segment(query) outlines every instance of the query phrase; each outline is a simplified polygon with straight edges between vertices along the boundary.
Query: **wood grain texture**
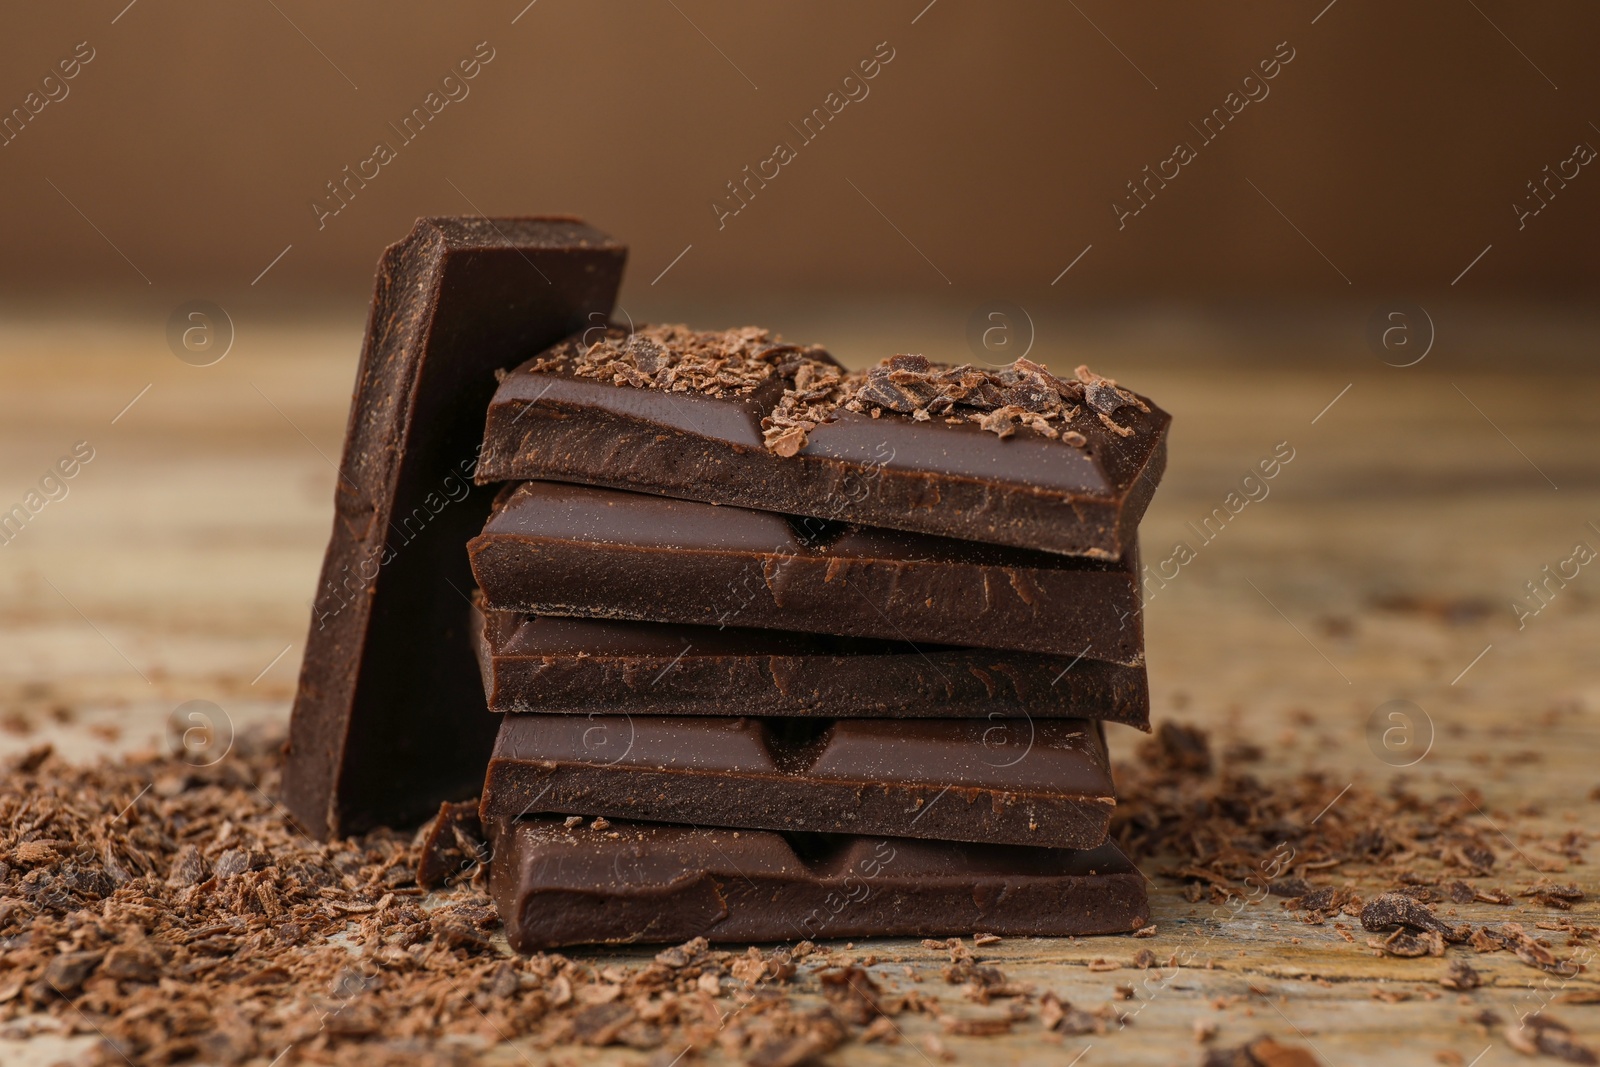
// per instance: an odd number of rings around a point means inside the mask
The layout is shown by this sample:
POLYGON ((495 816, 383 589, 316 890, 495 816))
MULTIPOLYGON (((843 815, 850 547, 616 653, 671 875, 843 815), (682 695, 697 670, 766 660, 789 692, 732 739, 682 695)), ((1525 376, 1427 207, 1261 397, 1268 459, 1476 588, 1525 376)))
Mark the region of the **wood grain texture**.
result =
MULTIPOLYGON (((1242 365, 1236 337, 1196 330, 1182 362, 1113 343, 1088 361, 1156 398, 1175 415, 1169 472, 1142 530, 1147 563, 1187 540, 1195 555, 1150 601, 1147 626, 1154 719, 1178 719, 1263 746, 1285 773, 1306 768, 1379 787, 1401 774, 1420 787, 1481 786, 1486 819, 1508 836, 1495 882, 1511 889, 1531 882, 1547 858, 1535 840, 1596 824, 1600 764, 1600 569, 1585 568, 1520 628, 1510 603, 1581 540, 1600 548, 1600 375, 1496 374, 1429 361, 1407 372, 1384 367, 1362 352, 1320 370, 1284 366, 1273 344, 1242 365), (1365 737, 1371 710, 1395 697, 1417 702, 1436 728, 1428 757, 1402 772, 1376 758, 1365 737), (1208 544, 1193 530, 1259 460, 1287 440, 1295 452, 1262 501, 1250 503, 1208 544)), ((17 321, 0 328, 0 508, 8 507, 80 439, 92 442, 96 457, 0 553, 0 754, 48 741, 79 759, 164 743, 166 716, 186 699, 215 701, 239 728, 284 729, 325 537, 360 322, 348 318, 241 323, 237 350, 213 368, 190 368, 167 354, 158 332, 135 323, 75 319, 17 321)), ((1474 958, 1488 985, 1465 999, 1438 986, 1444 961, 1379 959, 1329 926, 1304 926, 1270 899, 1219 922, 1158 875, 1152 888, 1153 939, 1007 940, 982 951, 1011 976, 1089 1008, 1113 999, 1115 984, 1134 984, 1126 1030, 1051 1043, 1032 1020, 1004 1038, 941 1038, 962 1063, 1060 1062, 1152 1064, 1198 1063, 1195 1020, 1217 1023, 1217 1042, 1237 1044, 1261 1032, 1314 1047, 1327 1064, 1431 1064, 1443 1050, 1488 1067, 1514 1058, 1499 1031, 1486 1037, 1464 1020, 1487 1008, 1510 1020, 1540 1004, 1545 976, 1503 953, 1474 958), (1160 959, 1192 951, 1215 967, 1189 966, 1154 988, 1129 961, 1143 947, 1160 959), (1089 969, 1096 958, 1123 965, 1113 972, 1089 969)), ((856 944, 888 985, 912 982, 970 1015, 1000 1010, 966 1003, 937 977, 943 954, 899 941, 856 944)), ((828 1063, 939 1063, 915 1041, 937 1029, 924 1018, 901 1019, 911 1044, 845 1046, 828 1063)), ((1550 1011, 1600 1048, 1600 1006, 1552 1005, 1550 1011)), ((1593 899, 1563 914, 1519 906, 1515 918, 1600 923, 1593 899)), ((55 1058, 46 1039, 0 1042, 0 1059, 55 1058)), ((640 1053, 572 1051, 558 1062, 644 1063, 640 1053)), ((1570 862, 1560 878, 1600 891, 1591 864, 1570 862)), ((1113 756, 1131 759, 1141 735, 1112 727, 1113 756)), ((545 1063, 546 1051, 499 1049, 493 1062, 545 1063)), ((1496 921, 1504 909, 1461 906, 1457 920, 1496 921)), ((595 963, 649 958, 639 950, 592 954, 595 963)), ((1075 366, 1084 352, 1045 351, 1057 368, 1075 366)), ((1593 969, 1561 991, 1596 990, 1593 969)))

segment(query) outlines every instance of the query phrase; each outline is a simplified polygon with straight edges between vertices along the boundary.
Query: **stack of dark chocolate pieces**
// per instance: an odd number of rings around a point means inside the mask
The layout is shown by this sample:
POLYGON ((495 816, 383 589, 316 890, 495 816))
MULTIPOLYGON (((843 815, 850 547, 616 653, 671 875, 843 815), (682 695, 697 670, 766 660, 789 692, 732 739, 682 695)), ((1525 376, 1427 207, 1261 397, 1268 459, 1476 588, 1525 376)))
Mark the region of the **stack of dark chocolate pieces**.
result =
POLYGON ((1134 931, 1148 920, 1143 878, 1106 836, 1115 798, 1102 723, 1148 726, 1136 528, 1164 467, 1167 414, 1085 367, 1066 380, 1025 359, 1001 368, 951 367, 898 355, 866 371, 847 372, 822 349, 783 344, 757 328, 703 333, 672 325, 631 331, 598 327, 564 340, 502 376, 488 412, 477 481, 502 484, 482 533, 468 545, 477 588, 472 624, 490 710, 502 714, 480 806, 494 843, 491 886, 513 945, 524 952, 568 943, 965 934, 1068 935, 1134 931))

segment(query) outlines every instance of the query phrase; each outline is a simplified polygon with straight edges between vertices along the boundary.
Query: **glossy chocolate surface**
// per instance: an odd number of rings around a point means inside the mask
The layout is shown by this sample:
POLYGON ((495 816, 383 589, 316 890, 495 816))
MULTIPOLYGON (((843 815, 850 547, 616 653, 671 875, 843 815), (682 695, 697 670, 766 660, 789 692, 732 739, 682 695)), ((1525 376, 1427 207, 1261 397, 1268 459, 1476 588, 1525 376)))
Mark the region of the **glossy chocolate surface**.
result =
POLYGON ((973 422, 880 411, 876 417, 843 409, 813 430, 798 454, 783 457, 763 446, 762 422, 783 391, 776 379, 747 394, 716 396, 579 377, 543 352, 504 377, 488 410, 479 478, 484 482, 530 479, 562 480, 1073 555, 1118 558, 1129 545, 1162 473, 1169 416, 1143 398, 1115 411, 1125 437, 1094 416, 1073 421, 1081 446, 1023 429, 1002 438, 973 422))
POLYGON ((472 485, 484 411, 496 386, 496 371, 611 312, 626 249, 576 219, 480 218, 420 219, 410 236, 383 253, 339 466, 331 535, 318 584, 291 724, 283 791, 288 808, 307 831, 321 837, 419 821, 445 802, 477 795, 496 722, 485 708, 462 599, 472 583, 462 545, 481 528, 494 493, 472 485))
POLYGON ((864 834, 1076 848, 1092 848, 1104 842, 1115 796, 1100 724, 1072 719, 728 719, 593 714, 589 716, 511 715, 504 717, 484 786, 481 816, 487 824, 528 814, 555 813, 746 828, 864 834))
POLYGON ((1133 666, 1144 663, 1137 553, 1131 550, 1120 560, 1100 561, 812 519, 794 520, 776 513, 560 483, 530 482, 505 489, 482 533, 469 544, 474 574, 489 608, 539 614, 785 630, 1084 657, 1133 666))
POLYGON ((969 936, 978 930, 1006 936, 1077 936, 1131 932, 1147 924, 1149 911, 1143 878, 1113 844, 1086 851, 924 841, 900 838, 812 836, 641 823, 566 826, 560 818, 530 817, 501 829, 491 869, 491 890, 512 947, 524 953, 583 943, 681 942, 700 935, 714 941, 787 941, 888 936, 969 936))
POLYGON ((489 708, 495 712, 588 714, 593 712, 665 715, 946 718, 975 717, 1094 718, 1148 729, 1149 695, 1145 668, 1071 657, 732 627, 682 625, 486 611, 472 625, 489 708))

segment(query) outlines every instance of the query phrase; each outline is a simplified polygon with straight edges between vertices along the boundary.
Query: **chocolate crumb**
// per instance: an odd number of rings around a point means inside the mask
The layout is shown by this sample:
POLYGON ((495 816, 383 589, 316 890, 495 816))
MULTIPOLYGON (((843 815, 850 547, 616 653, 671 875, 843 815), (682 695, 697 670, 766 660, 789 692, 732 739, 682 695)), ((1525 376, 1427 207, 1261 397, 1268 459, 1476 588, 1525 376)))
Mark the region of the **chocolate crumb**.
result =
POLYGON ((1381 931, 1403 926, 1419 931, 1435 932, 1452 942, 1465 940, 1468 933, 1443 921, 1424 905, 1402 894, 1390 893, 1377 897, 1362 908, 1360 917, 1363 927, 1371 931, 1381 931))
POLYGON ((880 1000, 880 988, 868 972, 861 967, 849 966, 822 972, 817 976, 824 993, 835 1009, 845 1020, 861 1025, 867 1024, 875 1017, 886 1014, 880 1000))
MULTIPOLYGON (((35 762, 10 760, 0 806, 0 947, 4 948, 0 1028, 35 1015, 43 1025, 106 1039, 87 1059, 95 1066, 203 1062, 236 1067, 269 1062, 292 1044, 298 1062, 466 1065, 503 1041, 530 1040, 541 1048, 607 1047, 668 1053, 663 1063, 691 1048, 722 1048, 732 1060, 778 1065, 810 1063, 850 1039, 896 1040, 889 1014, 930 1009, 915 993, 888 995, 862 967, 833 967, 830 983, 800 973, 801 961, 828 958, 806 941, 789 950, 726 952, 698 939, 664 950, 644 964, 577 961, 553 952, 507 958, 496 914, 478 877, 449 877, 432 893, 413 883, 462 861, 479 871, 470 805, 450 806, 420 834, 375 830, 359 838, 316 843, 293 828, 276 805, 280 752, 264 745, 203 769, 147 757, 80 768, 46 751, 35 762), (831 998, 820 1012, 799 1003, 819 986, 831 998), (157 781, 132 813, 116 818, 145 787, 157 781)), ((968 988, 1007 999, 1007 1029, 1027 991, 972 960, 969 942, 937 942, 959 965, 968 988)))
POLYGON ((1542 1011, 1522 1016, 1519 1027, 1506 1029, 1505 1036, 1508 1044, 1518 1051, 1530 1055, 1540 1054, 1553 1057, 1571 1063, 1593 1065, 1600 1062, 1595 1053, 1577 1040, 1567 1025, 1542 1011))
POLYGON ((478 864, 487 861, 488 849, 478 813, 478 800, 457 803, 445 802, 434 820, 425 831, 415 881, 424 889, 438 888, 455 879, 470 876, 478 864))
POLYGON ((1201 730, 1167 720, 1160 724, 1153 738, 1142 743, 1139 752, 1141 759, 1153 768, 1177 774, 1208 774, 1212 767, 1212 759, 1207 735, 1201 730))
POLYGON ((1455 959, 1450 962, 1445 976, 1440 980, 1440 984, 1446 988, 1462 992, 1466 992, 1478 988, 1481 984, 1481 977, 1476 969, 1464 959, 1455 959))
MULTIPOLYGON (((949 422, 969 421, 1005 440, 1021 429, 1080 448, 1089 442, 1082 432, 1065 428, 1083 413, 1087 389, 1094 390, 1096 404, 1112 412, 1128 406, 1149 413, 1149 406, 1137 396, 1080 366, 1078 379, 1059 379, 1043 366, 1024 358, 997 369, 936 363, 919 354, 897 354, 864 371, 847 373, 812 353, 793 367, 792 382, 762 424, 766 446, 779 455, 792 456, 805 447, 808 433, 843 410, 879 418, 887 411, 920 422, 940 417, 949 422)), ((1094 408, 1100 421, 1122 437, 1135 432, 1110 420, 1109 413, 1094 408)))
POLYGON ((1302 1046, 1281 1043, 1270 1037, 1264 1035, 1236 1048, 1222 1048, 1209 1050, 1202 1063, 1204 1067, 1322 1067, 1321 1062, 1312 1051, 1302 1046))

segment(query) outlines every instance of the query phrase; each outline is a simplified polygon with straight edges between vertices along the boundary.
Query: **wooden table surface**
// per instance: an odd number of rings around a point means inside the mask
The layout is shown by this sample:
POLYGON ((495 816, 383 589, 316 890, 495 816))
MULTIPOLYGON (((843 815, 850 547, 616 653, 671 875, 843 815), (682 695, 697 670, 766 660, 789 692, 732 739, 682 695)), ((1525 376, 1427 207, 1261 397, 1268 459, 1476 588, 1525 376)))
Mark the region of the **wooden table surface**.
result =
MULTIPOLYGON (((1084 361, 1154 397, 1175 415, 1169 472, 1142 530, 1147 563, 1188 541, 1196 556, 1148 602, 1148 649, 1155 714, 1255 742, 1270 753, 1261 775, 1322 768, 1332 781, 1455 783, 1483 788, 1486 816, 1513 834, 1595 825, 1600 766, 1600 567, 1586 568, 1520 629, 1511 603, 1581 541, 1600 549, 1600 367, 1581 363, 1600 335, 1591 321, 1536 313, 1462 320, 1491 323, 1404 370, 1385 366, 1360 342, 1363 310, 1261 319, 1175 313, 1105 316, 1041 340, 1034 353, 1062 371, 1084 361), (1403 773, 1374 756, 1365 735, 1372 709, 1396 697, 1420 704, 1437 728, 1428 757, 1403 773), (1203 546, 1192 530, 1259 460, 1285 446, 1294 452, 1265 499, 1251 504, 1203 546), (1378 610, 1404 596, 1416 602, 1488 605, 1483 613, 1378 610)), ((86 441, 94 456, 0 553, 0 755, 48 740, 77 759, 161 744, 167 714, 186 699, 214 700, 241 727, 287 719, 324 540, 361 323, 350 313, 242 321, 234 350, 214 367, 188 367, 168 353, 159 322, 62 312, 10 318, 0 329, 0 510, 20 501, 52 464, 86 441)), ((1090 971, 1088 962, 1203 947, 1215 964, 1119 1006, 1137 1015, 1124 1031, 1050 1044, 1036 1027, 1002 1038, 943 1040, 967 1063, 1081 1062, 1159 1064, 1198 1063, 1195 1020, 1217 1023, 1217 1043, 1239 1043, 1261 1032, 1314 1047, 1326 1064, 1507 1063, 1519 1054, 1461 1021, 1486 1007, 1515 1020, 1544 976, 1501 953, 1478 961, 1490 984, 1465 1006, 1438 988, 1441 960, 1379 960, 1326 927, 1277 928, 1281 909, 1254 906, 1221 923, 1185 901, 1175 883, 1154 881, 1154 939, 1007 940, 987 951, 1011 976, 1092 1006, 1137 973, 1090 971)), ((829 341, 850 360, 879 354, 909 320, 881 317, 868 326, 844 312, 789 334, 829 341)), ((929 1053, 917 1043, 842 1047, 827 1062, 924 1064, 929 1053)), ((0 1062, 51 1062, 62 1047, 39 1038, 31 1045, 0 1039, 0 1062)), ((1600 1006, 1569 1006, 1560 1015, 1591 1046, 1600 1047, 1600 1006)), ((1563 918, 1595 924, 1593 868, 1573 863, 1565 873, 1592 897, 1563 918)), ((933 356, 965 359, 954 320, 920 341, 933 356)), ((858 943, 861 953, 933 959, 911 942, 858 943)), ((553 1062, 644 1062, 637 1052, 558 1053, 553 1062)), ((1113 727, 1113 755, 1130 758, 1140 735, 1113 727)), ((548 1052, 500 1049, 496 1061, 546 1063, 548 1052)), ((1568 989, 1596 989, 1596 975, 1585 972, 1568 989)), ((1507 870, 1506 881, 1532 881, 1534 871, 1507 870)), ((910 1020, 913 1039, 933 1024, 910 1020)))

